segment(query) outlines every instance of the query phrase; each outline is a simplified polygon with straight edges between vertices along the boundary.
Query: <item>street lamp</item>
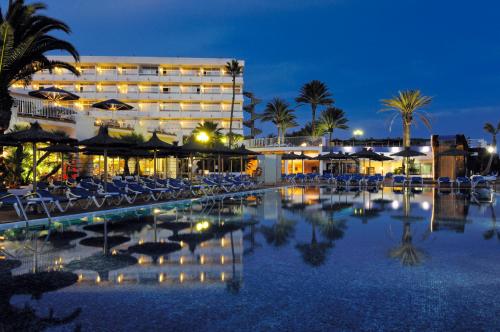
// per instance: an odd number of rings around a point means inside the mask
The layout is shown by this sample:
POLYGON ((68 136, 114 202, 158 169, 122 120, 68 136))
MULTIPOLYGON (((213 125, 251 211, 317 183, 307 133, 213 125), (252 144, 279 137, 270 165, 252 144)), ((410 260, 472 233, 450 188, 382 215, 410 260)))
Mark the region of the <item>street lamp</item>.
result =
POLYGON ((487 148, 487 152, 491 154, 495 153, 495 149, 496 150, 494 146, 488 146, 487 148))

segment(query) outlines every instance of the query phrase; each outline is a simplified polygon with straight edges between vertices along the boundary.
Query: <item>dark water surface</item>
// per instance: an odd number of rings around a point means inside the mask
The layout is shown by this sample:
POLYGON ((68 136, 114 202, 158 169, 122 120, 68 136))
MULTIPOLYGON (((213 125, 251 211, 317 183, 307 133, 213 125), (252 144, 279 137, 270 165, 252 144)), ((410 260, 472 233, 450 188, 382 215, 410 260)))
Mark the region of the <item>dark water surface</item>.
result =
POLYGON ((55 331, 72 331, 78 326, 84 331, 260 331, 405 330, 420 331, 483 330, 500 330, 500 228, 496 224, 499 208, 496 195, 441 192, 429 189, 423 192, 394 192, 390 189, 376 192, 332 192, 331 188, 296 187, 269 191, 208 204, 197 203, 165 206, 111 215, 53 223, 53 231, 20 229, 4 231, 2 244, 4 260, 16 260, 21 264, 0 278, 15 278, 24 274, 43 271, 74 272, 79 280, 71 285, 40 286, 42 290, 34 297, 32 291, 12 291, 10 303, 5 305, 2 321, 26 320, 55 331), (55 318, 67 317, 66 321, 43 321, 52 307, 55 318), (32 310, 29 315, 21 310, 27 304, 32 310))

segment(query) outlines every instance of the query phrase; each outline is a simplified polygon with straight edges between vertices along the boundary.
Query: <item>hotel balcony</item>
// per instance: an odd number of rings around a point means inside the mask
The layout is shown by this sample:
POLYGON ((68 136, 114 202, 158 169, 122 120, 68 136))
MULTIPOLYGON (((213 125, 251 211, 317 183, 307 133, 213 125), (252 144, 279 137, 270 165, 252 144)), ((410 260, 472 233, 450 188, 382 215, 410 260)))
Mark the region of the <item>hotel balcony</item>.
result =
MULTIPOLYGON (((116 99, 121 100, 142 100, 146 101, 148 100, 155 101, 159 100, 164 101, 187 101, 210 102, 220 102, 222 101, 231 102, 232 98, 232 93, 200 93, 192 92, 194 93, 185 92, 187 93, 177 92, 168 93, 152 92, 133 92, 121 93, 118 91, 92 91, 86 92, 72 91, 83 99, 94 100, 116 99)), ((236 102, 243 102, 243 96, 240 94, 236 94, 235 98, 236 102)))
MULTIPOLYGON (((212 119, 215 120, 230 119, 230 111, 200 111, 190 110, 182 111, 178 110, 142 111, 138 110, 126 111, 110 111, 93 109, 91 110, 85 110, 86 114, 92 117, 99 118, 108 118, 131 119, 166 119, 164 120, 173 119, 203 119, 208 120, 212 119)), ((239 111, 234 111, 234 118, 236 121, 243 119, 243 112, 239 111)))
MULTIPOLYGON (((43 73, 35 74, 33 80, 36 81, 61 82, 122 82, 139 83, 143 82, 166 83, 214 83, 219 84, 223 83, 232 84, 232 78, 226 75, 220 76, 193 74, 176 75, 148 74, 132 73, 128 74, 108 73, 90 73, 84 73, 78 77, 70 73, 55 74, 43 73)), ((236 84, 243 84, 243 76, 236 77, 236 84)))

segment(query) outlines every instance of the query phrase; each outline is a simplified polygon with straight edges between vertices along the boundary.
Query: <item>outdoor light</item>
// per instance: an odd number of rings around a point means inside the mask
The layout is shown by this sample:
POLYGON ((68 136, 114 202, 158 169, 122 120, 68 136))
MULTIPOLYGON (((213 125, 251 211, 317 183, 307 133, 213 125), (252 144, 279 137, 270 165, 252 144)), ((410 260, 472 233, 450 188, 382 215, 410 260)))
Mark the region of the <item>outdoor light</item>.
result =
POLYGON ((397 210, 398 209, 400 205, 398 201, 396 200, 394 200, 391 204, 391 206, 393 210, 397 210))
POLYGON ((430 208, 430 203, 426 201, 423 201, 421 204, 421 208, 426 211, 428 211, 430 208))
POLYGON ((210 138, 207 133, 203 132, 201 132, 196 135, 196 140, 203 143, 207 143, 208 142, 210 138))
POLYGON ((307 144, 308 143, 304 142, 299 145, 303 147, 307 146, 307 144))
POLYGON ((496 150, 494 146, 488 146, 487 148, 487 152, 491 154, 495 152, 495 150, 496 150))
POLYGON ((162 210, 157 208, 153 210, 153 213, 156 215, 160 213, 161 211, 162 210))
POLYGON ((220 139, 223 144, 227 144, 228 143, 228 139, 227 136, 225 136, 220 139))
POLYGON ((353 131, 353 135, 356 137, 357 136, 362 136, 364 135, 364 131, 360 129, 357 129, 353 131))
POLYGON ((430 152, 430 148, 429 146, 425 146, 421 148, 421 152, 423 153, 427 153, 430 152))

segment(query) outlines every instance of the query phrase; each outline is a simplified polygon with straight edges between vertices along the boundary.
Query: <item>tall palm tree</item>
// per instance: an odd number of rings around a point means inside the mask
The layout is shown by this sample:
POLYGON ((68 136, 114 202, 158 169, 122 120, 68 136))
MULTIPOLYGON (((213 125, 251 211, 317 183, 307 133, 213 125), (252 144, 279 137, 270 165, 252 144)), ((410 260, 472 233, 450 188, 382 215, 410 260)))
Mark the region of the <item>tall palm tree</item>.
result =
MULTIPOLYGON (((500 132, 500 122, 499 122, 496 127, 492 124, 487 122, 484 126, 484 130, 488 133, 492 135, 492 141, 491 146, 492 146, 494 150, 496 150, 497 144, 497 136, 500 132)), ((483 174, 487 174, 490 172, 495 153, 491 153, 490 156, 488 163, 485 170, 484 170, 483 174)))
POLYGON ((431 103, 433 97, 423 96, 419 90, 406 90, 404 91, 399 91, 397 96, 390 99, 383 99, 382 103, 385 108, 381 110, 381 112, 390 111, 396 112, 391 120, 391 126, 396 117, 401 116, 403 128, 403 143, 404 147, 410 147, 411 141, 411 132, 410 134, 411 125, 414 124, 415 117, 418 117, 424 125, 430 129, 431 127, 430 120, 426 112, 422 110, 431 103))
POLYGON ((335 129, 341 129, 343 130, 348 128, 347 124, 348 120, 345 116, 345 114, 343 110, 339 108, 333 107, 329 107, 322 112, 319 120, 317 129, 319 133, 323 134, 328 133, 329 135, 329 142, 331 142, 333 133, 335 129))
POLYGON ((238 61, 233 59, 231 62, 227 62, 225 68, 226 72, 230 74, 232 78, 232 98, 230 118, 229 139, 228 145, 231 147, 233 138, 232 133, 233 123, 234 109, 236 89, 236 77, 240 75, 242 72, 243 68, 239 63, 238 61))
POLYGON ((215 144, 216 142, 220 142, 223 136, 222 132, 222 128, 219 127, 218 123, 211 121, 206 121, 198 124, 195 128, 192 133, 191 138, 192 140, 197 135, 201 133, 205 133, 208 137, 209 138, 208 142, 212 144, 215 144))
POLYGON ((261 121, 269 121, 276 125, 278 132, 278 142, 281 142, 285 135, 288 128, 292 128, 298 125, 296 121, 296 117, 293 110, 289 108, 289 104, 281 98, 275 98, 267 104, 265 109, 261 117, 261 121))
POLYGON ((335 101, 331 98, 332 96, 326 84, 318 80, 312 80, 311 82, 304 84, 300 91, 299 96, 295 99, 297 103, 302 104, 310 104, 312 113, 312 134, 315 135, 316 131, 316 115, 317 107, 321 105, 324 106, 331 106, 335 101))
POLYGON ((70 64, 65 62, 49 60, 45 55, 50 51, 62 51, 70 54, 75 61, 79 61, 79 54, 73 45, 66 41, 50 35, 51 32, 57 32, 70 33, 70 29, 64 22, 39 14, 42 10, 46 9, 46 5, 42 3, 25 4, 24 0, 14 0, 9 2, 6 15, 0 14, 0 133, 4 132, 9 126, 11 115, 11 109, 13 105, 13 99, 9 93, 9 89, 15 82, 21 82, 27 86, 30 82, 33 74, 42 70, 51 70, 55 68, 63 68, 79 76, 78 70, 70 64))

